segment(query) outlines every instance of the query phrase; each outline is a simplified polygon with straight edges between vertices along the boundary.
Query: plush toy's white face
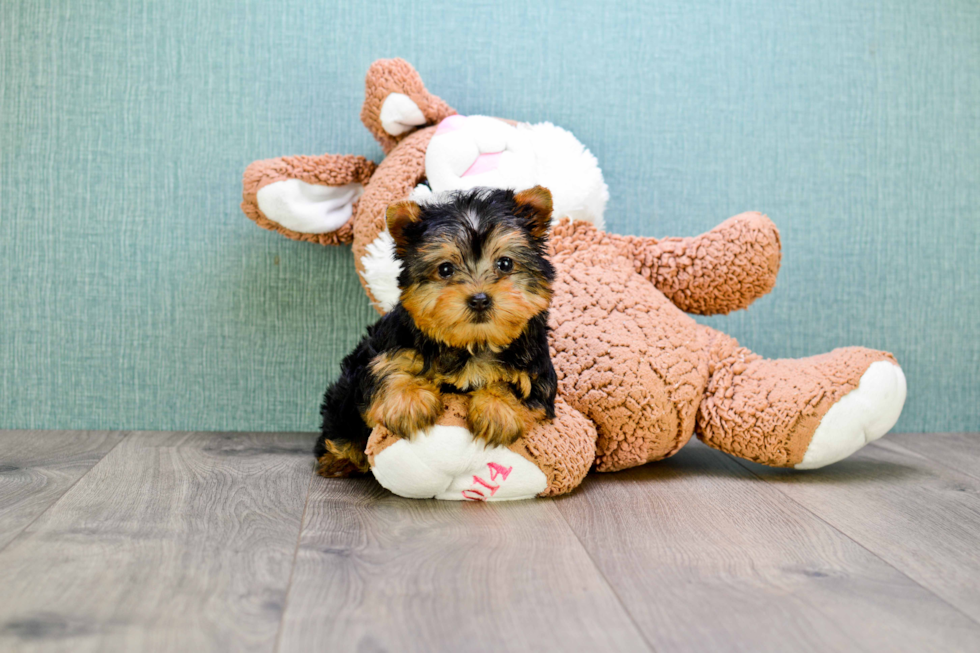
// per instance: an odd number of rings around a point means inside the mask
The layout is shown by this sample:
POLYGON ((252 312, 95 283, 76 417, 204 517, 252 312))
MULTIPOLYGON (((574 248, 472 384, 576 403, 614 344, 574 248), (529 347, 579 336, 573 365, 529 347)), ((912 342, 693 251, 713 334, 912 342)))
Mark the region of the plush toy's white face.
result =
POLYGON ((536 155, 527 129, 521 130, 503 121, 489 117, 453 115, 445 119, 439 124, 426 152, 425 168, 428 181, 433 191, 468 189, 478 186, 523 189, 534 183, 537 171, 536 155))
POLYGON ((455 115, 442 120, 426 151, 425 168, 428 186, 417 189, 415 197, 422 200, 428 189, 434 193, 478 187, 508 188, 521 191, 540 184, 552 191, 555 219, 565 217, 592 222, 601 228, 608 191, 595 157, 570 133, 549 123, 529 124, 512 124, 492 117, 455 115))

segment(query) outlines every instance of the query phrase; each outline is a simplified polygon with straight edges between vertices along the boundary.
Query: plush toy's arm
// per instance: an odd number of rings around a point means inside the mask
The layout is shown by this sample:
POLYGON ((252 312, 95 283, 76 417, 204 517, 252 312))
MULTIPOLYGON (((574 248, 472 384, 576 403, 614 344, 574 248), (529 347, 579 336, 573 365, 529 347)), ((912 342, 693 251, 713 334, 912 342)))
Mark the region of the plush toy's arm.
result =
POLYGON ((361 113, 361 121, 375 137, 386 154, 403 138, 418 127, 435 124, 457 112, 440 99, 427 91, 417 71, 406 61, 397 58, 377 60, 370 67, 366 77, 365 98, 361 113))
POLYGON ((292 156, 256 161, 248 166, 243 176, 243 200, 241 207, 245 214, 263 228, 273 230, 291 239, 313 242, 324 245, 349 244, 353 237, 352 220, 353 208, 377 167, 374 163, 359 155, 326 155, 318 156, 292 156))
POLYGON ((556 418, 539 424, 509 447, 487 446, 483 441, 475 440, 467 428, 465 418, 469 398, 459 395, 444 395, 445 411, 435 425, 409 439, 396 437, 382 425, 375 428, 369 440, 366 452, 375 477, 382 486, 403 497, 485 501, 525 499, 537 496, 554 496, 570 492, 581 483, 595 459, 597 435, 595 425, 558 397, 555 406, 556 418))
POLYGON ((754 300, 770 292, 775 284, 781 257, 781 248, 778 230, 766 216, 756 212, 748 212, 730 218, 710 231, 696 237, 655 239, 609 234, 610 238, 633 260, 638 272, 648 279, 676 305, 685 312, 704 315, 723 314, 749 306, 754 300))

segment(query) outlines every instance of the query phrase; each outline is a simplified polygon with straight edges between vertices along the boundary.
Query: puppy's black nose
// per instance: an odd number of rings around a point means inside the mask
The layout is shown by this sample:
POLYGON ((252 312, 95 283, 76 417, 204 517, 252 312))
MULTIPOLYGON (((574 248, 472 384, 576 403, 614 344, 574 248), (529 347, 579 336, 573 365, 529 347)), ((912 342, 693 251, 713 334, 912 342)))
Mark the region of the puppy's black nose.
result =
POLYGON ((475 311, 485 311, 490 307, 491 303, 490 297, 484 293, 479 293, 471 296, 468 300, 468 306, 475 311))

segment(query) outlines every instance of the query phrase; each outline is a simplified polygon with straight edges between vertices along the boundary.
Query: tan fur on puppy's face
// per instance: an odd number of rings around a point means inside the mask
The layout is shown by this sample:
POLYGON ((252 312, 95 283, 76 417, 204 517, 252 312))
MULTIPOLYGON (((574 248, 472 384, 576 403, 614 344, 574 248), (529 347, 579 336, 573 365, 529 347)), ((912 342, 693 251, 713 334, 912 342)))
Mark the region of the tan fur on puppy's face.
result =
POLYGON ((473 248, 453 237, 421 245, 413 267, 427 269, 428 275, 402 290, 401 301, 419 329, 429 337, 454 347, 471 349, 483 346, 496 350, 503 349, 517 337, 531 318, 548 308, 552 292, 550 283, 536 274, 530 264, 533 250, 526 233, 500 224, 486 236, 477 256, 473 248), (483 315, 475 313, 468 305, 469 298, 481 293, 489 297, 492 307, 483 315), (440 266, 447 263, 453 267, 453 274, 445 279, 440 273, 440 266), (501 262, 509 259, 513 267, 509 270, 501 269, 501 262))

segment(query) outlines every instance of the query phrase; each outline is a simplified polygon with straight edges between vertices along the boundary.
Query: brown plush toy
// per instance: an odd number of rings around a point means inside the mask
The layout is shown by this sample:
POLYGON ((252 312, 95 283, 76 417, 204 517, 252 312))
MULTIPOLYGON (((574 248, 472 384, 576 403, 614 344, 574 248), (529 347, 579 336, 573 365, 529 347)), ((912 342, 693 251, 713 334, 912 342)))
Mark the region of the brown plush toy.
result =
POLYGON ((741 213, 699 237, 654 239, 616 235, 601 230, 608 192, 594 157, 569 133, 548 123, 532 125, 481 116, 462 117, 426 90, 415 70, 402 59, 375 61, 368 73, 361 119, 387 154, 379 165, 355 155, 292 156, 255 162, 245 171, 243 210, 253 221, 290 238, 324 244, 352 244, 356 268, 370 300, 382 313, 398 301, 398 267, 385 226, 385 208, 394 201, 478 186, 524 189, 539 184, 550 188, 555 202, 550 254, 557 273, 551 310, 552 354, 559 381, 555 420, 539 425, 512 446, 486 448, 465 429, 466 396, 448 395, 446 410, 436 426, 408 440, 395 437, 383 427, 376 428, 367 447, 373 473, 381 484, 403 497, 502 501, 571 492, 592 467, 601 472, 625 469, 671 456, 696 434, 711 447, 766 465, 812 469, 836 462, 887 432, 899 418, 906 394, 905 377, 891 353, 851 347, 804 359, 766 360, 715 329, 701 325, 684 313, 721 314, 743 308, 773 288, 781 257, 778 230, 761 213, 741 213))

